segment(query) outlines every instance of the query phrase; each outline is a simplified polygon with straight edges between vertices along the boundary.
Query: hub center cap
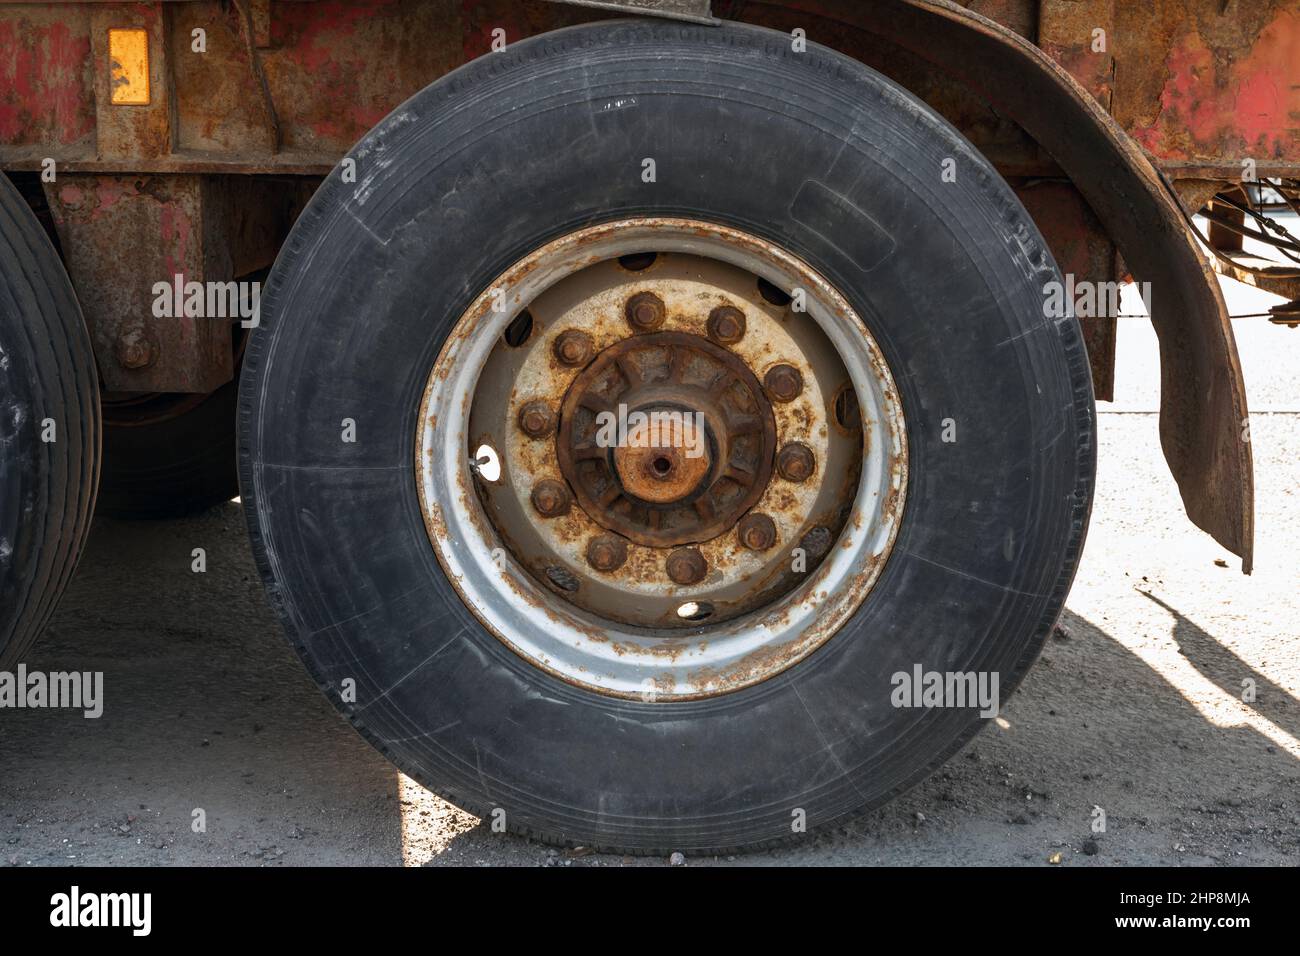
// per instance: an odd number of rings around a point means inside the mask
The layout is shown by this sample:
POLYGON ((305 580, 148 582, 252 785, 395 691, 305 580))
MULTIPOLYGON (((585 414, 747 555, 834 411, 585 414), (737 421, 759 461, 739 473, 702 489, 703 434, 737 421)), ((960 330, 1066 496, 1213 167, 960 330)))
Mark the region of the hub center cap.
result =
POLYGON ((614 448, 615 471, 626 492, 643 501, 661 505, 678 502, 698 491, 711 466, 706 429, 702 423, 702 413, 663 407, 656 407, 643 412, 626 430, 626 444, 614 448))
POLYGON ((756 377, 738 356, 697 335, 675 331, 632 336, 605 349, 572 381, 562 405, 557 443, 560 468, 584 510, 597 522, 637 543, 660 547, 705 541, 731 527, 760 499, 771 478, 777 433, 772 409, 756 377))

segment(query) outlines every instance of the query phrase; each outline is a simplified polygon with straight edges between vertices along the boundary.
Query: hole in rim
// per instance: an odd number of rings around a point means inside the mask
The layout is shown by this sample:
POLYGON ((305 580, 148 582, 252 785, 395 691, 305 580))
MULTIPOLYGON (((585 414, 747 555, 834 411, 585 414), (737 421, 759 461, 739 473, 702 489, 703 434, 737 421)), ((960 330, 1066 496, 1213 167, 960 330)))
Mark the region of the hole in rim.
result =
POLYGON ((661 475, 665 475, 671 470, 672 464, 670 460, 664 457, 658 457, 653 462, 653 467, 656 473, 661 475))
POLYGON ((658 253, 654 252, 645 252, 641 253, 630 254, 619 257, 618 262, 626 270, 635 272, 642 271, 652 265, 657 258, 658 253))
POLYGON ((488 482, 497 482, 501 476, 501 463, 497 452, 491 445, 483 444, 475 452, 474 457, 471 461, 471 466, 478 475, 488 482))
POLYGON ((833 410, 835 421, 841 428, 850 431, 860 429, 862 424, 861 417, 861 412, 856 393, 851 385, 846 384, 839 390, 834 399, 833 410))
POLYGON ((786 306, 792 301, 792 297, 770 282, 760 277, 757 281, 758 290, 763 299, 771 304, 782 307, 786 306))
POLYGON ((707 602, 692 602, 684 603, 678 607, 676 612, 679 618, 692 621, 701 621, 711 616, 714 610, 713 605, 707 602))
POLYGON ((511 322, 503 334, 503 339, 509 347, 516 348, 524 344, 531 336, 533 329, 533 319, 529 311, 525 309, 518 314, 511 322))
POLYGON ((551 565, 544 570, 549 581, 559 590, 572 593, 579 589, 579 581, 573 574, 563 567, 551 565))

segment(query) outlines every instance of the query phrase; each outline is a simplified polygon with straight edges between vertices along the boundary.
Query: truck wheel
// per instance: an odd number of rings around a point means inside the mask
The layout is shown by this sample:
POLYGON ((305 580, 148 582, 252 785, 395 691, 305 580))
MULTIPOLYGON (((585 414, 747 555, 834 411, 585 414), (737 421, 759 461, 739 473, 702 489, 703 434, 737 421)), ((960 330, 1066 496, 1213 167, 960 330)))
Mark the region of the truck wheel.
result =
POLYGON ((875 72, 819 46, 795 54, 786 36, 757 28, 615 21, 552 32, 469 64, 411 98, 354 148, 355 182, 331 175, 297 224, 271 277, 241 381, 241 482, 254 548, 271 597, 310 672, 357 728, 405 772, 447 799, 526 835, 630 852, 761 847, 890 799, 934 770, 978 730, 1025 673, 1061 610, 1084 537, 1094 473, 1094 416, 1087 356, 1074 318, 1044 318, 1044 285, 1060 276, 1030 217, 986 161, 933 111, 875 72), (992 689, 991 704, 923 694, 933 672, 948 689, 992 689))
POLYGON ((49 619, 77 563, 89 526, 95 497, 100 451, 98 388, 91 343, 69 279, 40 224, 8 178, 0 174, 0 610, 0 670, 9 670, 21 659, 49 619))

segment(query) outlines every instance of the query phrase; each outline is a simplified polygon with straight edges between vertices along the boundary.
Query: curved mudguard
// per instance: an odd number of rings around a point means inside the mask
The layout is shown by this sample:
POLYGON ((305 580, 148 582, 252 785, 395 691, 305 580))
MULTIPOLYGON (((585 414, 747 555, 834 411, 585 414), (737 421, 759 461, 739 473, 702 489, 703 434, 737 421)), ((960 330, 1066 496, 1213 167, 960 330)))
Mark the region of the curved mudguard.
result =
POLYGON ((1245 427, 1248 413, 1243 375, 1226 307, 1216 278, 1187 226, 1180 204, 1142 149, 1074 78, 1035 45, 1003 26, 946 0, 881 0, 858 7, 852 16, 857 25, 928 60, 980 93, 1004 115, 1017 123, 1053 157, 1083 195, 1116 244, 1135 277, 1152 284, 1152 321, 1159 340, 1161 361, 1160 431, 1163 450, 1190 519, 1242 560, 1243 573, 1251 571, 1253 544, 1253 464, 1245 427))

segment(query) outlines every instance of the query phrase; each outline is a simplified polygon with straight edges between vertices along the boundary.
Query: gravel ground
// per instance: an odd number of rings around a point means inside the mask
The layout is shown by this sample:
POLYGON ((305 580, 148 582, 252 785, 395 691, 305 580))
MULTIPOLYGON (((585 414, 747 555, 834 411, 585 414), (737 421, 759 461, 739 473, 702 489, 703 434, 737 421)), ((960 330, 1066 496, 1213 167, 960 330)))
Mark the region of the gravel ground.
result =
MULTIPOLYGON (((1245 320, 1236 322, 1252 400, 1257 493, 1257 571, 1243 578, 1237 561, 1187 522, 1157 446, 1155 340, 1144 320, 1122 321, 1119 403, 1101 407, 1099 483, 1088 546, 1062 625, 1000 720, 926 783, 893 804, 792 848, 740 858, 689 858, 687 865, 972 864, 1092 866, 1122 864, 1294 865, 1300 858, 1300 620, 1295 537, 1300 510, 1300 332, 1245 320), (1094 806, 1106 811, 1106 832, 1092 833, 1094 806), (1256 700, 1242 702, 1242 681, 1255 681, 1256 700)), ((157 524, 97 520, 88 552, 52 626, 31 656, 33 670, 103 670, 108 704, 98 721, 65 711, 6 711, 0 721, 0 864, 287 865, 666 865, 668 861, 553 850, 491 829, 404 779, 338 718, 298 664, 267 605, 250 556, 238 502, 191 519, 157 524), (189 570, 194 547, 207 549, 207 573, 189 570), (195 808, 206 813, 207 833, 190 830, 195 808)), ((1233 300, 1234 312, 1254 311, 1250 296, 1233 300)))

